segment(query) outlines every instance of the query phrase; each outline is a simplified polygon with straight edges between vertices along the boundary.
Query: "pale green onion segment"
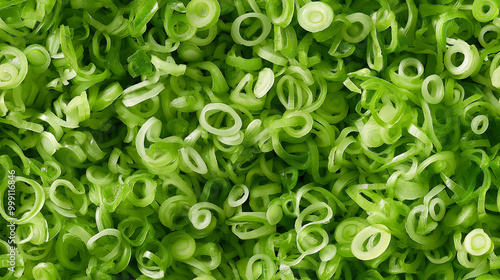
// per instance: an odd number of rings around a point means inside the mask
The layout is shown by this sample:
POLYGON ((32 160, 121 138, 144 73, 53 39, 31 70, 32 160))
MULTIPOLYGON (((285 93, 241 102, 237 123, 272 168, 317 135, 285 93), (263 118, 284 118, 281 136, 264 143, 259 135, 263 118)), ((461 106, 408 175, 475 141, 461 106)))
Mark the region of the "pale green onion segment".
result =
POLYGON ((423 80, 422 89, 421 93, 425 101, 432 104, 437 104, 443 100, 444 96, 444 86, 442 80, 439 76, 435 75, 432 75, 423 80))
POLYGON ((388 247, 390 243, 391 239, 391 235, 387 227, 379 225, 381 227, 380 229, 375 227, 369 226, 358 232, 352 241, 351 249, 353 255, 357 258, 361 260, 369 260, 374 259, 378 257, 383 254, 388 247))
POLYGON ((499 13, 499 4, 497 1, 491 0, 475 0, 472 5, 472 13, 475 19, 480 22, 487 22, 493 20, 499 13))
POLYGON ((318 32, 324 30, 329 27, 332 22, 334 17, 334 13, 331 7, 325 3, 317 1, 318 2, 310 2, 302 7, 300 9, 297 14, 297 18, 299 23, 301 27, 310 32, 318 32))
POLYGON ((214 25, 217 21, 220 14, 220 8, 219 3, 215 0, 194 0, 190 1, 186 7, 186 15, 188 20, 190 24, 200 29, 200 30, 207 29, 214 25))
POLYGON ((470 254, 474 256, 480 256, 485 254, 493 249, 493 245, 490 237, 485 233, 483 229, 474 229, 466 235, 463 243, 466 251, 470 254))
POLYGON ((269 34, 271 30, 271 24, 269 20, 265 15, 257 13, 248 13, 243 15, 242 15, 234 20, 231 27, 231 35, 234 41, 234 42, 247 46, 254 46, 259 44, 266 39, 269 34), (257 19, 260 23, 261 27, 261 31, 257 38, 253 39, 254 38, 247 39, 243 38, 241 27, 242 22, 247 19, 251 19, 252 18, 257 19))

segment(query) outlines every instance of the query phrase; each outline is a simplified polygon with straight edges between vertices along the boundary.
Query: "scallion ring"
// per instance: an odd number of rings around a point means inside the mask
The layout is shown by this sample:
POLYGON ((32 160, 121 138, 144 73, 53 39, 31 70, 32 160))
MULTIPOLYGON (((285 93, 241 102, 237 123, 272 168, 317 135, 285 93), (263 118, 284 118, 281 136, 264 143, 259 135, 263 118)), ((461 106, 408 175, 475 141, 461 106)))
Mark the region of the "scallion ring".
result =
POLYGON ((231 29, 231 35, 234 41, 239 44, 247 46, 254 46, 259 44, 266 39, 271 30, 272 25, 269 19, 265 15, 257 13, 248 13, 240 16, 234 20, 231 29), (241 32, 241 25, 243 21, 250 18, 255 18, 259 20, 262 28, 261 34, 255 39, 250 39, 248 40, 243 38, 241 32))
POLYGON ((489 121, 487 116, 485 115, 479 115, 475 117, 474 117, 471 123, 471 128, 474 133, 478 135, 485 133, 488 128, 489 124, 489 121))
POLYGON ((378 225, 369 226, 361 230, 354 238, 351 245, 351 249, 352 253, 357 259, 366 261, 374 259, 383 254, 390 244, 391 238, 391 234, 389 229, 385 225, 377 224, 378 225))
POLYGON ((186 16, 191 25, 194 26, 200 30, 204 30, 209 28, 215 24, 219 18, 220 14, 220 6, 217 0, 191 0, 186 7, 186 16))
POLYGON ((494 0, 475 0, 472 5, 472 14, 477 21, 482 22, 487 22, 492 20, 496 17, 497 17, 499 13, 499 9, 498 2, 494 0))
POLYGON ((334 15, 333 9, 326 3, 317 1, 318 2, 310 2, 299 9, 297 16, 298 22, 301 27, 307 31, 312 32, 319 32, 329 27, 333 21, 334 15))
POLYGON ((350 22, 350 25, 344 25, 342 29, 342 37, 346 42, 355 44, 360 42, 364 40, 368 35, 372 29, 374 24, 372 19, 368 15, 361 13, 354 13, 346 16, 346 20, 350 22))
POLYGON ((464 240, 463 245, 466 251, 470 254, 474 256, 480 256, 485 254, 492 250, 493 246, 492 241, 488 234, 485 233, 483 229, 479 228, 473 230, 468 233, 464 240))
POLYGON ((425 101, 431 104, 437 104, 441 102, 443 100, 445 92, 444 89, 444 85, 442 80, 438 75, 434 74, 429 76, 423 81, 421 92, 423 97, 425 101))

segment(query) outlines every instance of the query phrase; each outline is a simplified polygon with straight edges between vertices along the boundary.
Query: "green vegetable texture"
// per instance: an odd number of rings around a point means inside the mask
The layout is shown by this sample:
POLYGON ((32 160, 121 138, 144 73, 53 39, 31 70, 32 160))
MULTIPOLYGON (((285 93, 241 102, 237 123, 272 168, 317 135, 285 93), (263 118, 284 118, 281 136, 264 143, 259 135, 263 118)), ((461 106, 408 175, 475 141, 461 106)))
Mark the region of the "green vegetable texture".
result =
POLYGON ((500 280, 500 1, 494 0, 5 0, 0 1, 0 246, 0 280, 115 280, 130 279, 200 280, 389 279, 455 279, 500 280))

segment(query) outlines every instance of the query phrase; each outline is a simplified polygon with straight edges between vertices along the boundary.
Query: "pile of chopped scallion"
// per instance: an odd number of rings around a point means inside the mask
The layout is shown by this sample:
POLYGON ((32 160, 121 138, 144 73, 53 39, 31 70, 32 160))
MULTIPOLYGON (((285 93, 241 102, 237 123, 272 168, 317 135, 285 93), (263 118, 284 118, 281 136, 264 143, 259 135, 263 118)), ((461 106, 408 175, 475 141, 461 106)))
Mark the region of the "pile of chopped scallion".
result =
POLYGON ((500 21, 498 0, 55 0, 1 0, 0 5, 0 269, 0 280, 128 280, 132 279, 199 280, 389 279, 500 280, 500 21))

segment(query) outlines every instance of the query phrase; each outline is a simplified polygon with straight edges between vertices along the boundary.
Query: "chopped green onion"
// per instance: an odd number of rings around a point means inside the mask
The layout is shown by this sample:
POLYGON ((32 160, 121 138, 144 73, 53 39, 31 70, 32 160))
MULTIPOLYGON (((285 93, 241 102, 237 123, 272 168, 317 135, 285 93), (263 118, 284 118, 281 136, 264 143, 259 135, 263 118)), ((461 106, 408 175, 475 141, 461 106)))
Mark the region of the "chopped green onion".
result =
MULTIPOLYGON (((234 41, 239 44, 246 46, 254 46, 259 44, 265 40, 269 34, 271 30, 271 23, 265 15, 257 13, 248 13, 243 15, 242 15, 235 19, 232 24, 231 29, 231 35, 234 41), (258 19, 259 24, 262 28, 261 34, 257 38, 253 39, 254 38, 245 39, 242 37, 241 30, 241 25, 244 20, 254 18, 258 19)), ((252 27, 250 25, 249 29, 252 27)))
POLYGON ((219 17, 220 13, 220 8, 219 3, 215 0, 194 0, 190 1, 186 7, 186 15, 187 19, 191 25, 201 30, 207 29, 214 25, 217 21, 219 17))
POLYGON ((372 19, 368 16, 362 13, 353 13, 346 16, 346 20, 351 24, 343 26, 342 32, 342 36, 344 40, 350 43, 358 43, 364 40, 368 35, 373 27, 373 23, 372 19))
POLYGON ((475 0, 472 5, 472 13, 475 19, 480 22, 487 22, 492 20, 499 15, 499 7, 497 2, 493 0, 475 0))
POLYGON ((353 255, 357 258, 361 260, 371 260, 376 258, 383 254, 389 246, 391 239, 391 235, 388 228, 383 225, 375 225, 373 226, 369 226, 363 229, 357 233, 352 242, 351 248, 353 255))
POLYGON ((297 18, 300 26, 307 31, 312 32, 318 32, 324 30, 329 27, 332 22, 334 18, 334 13, 332 9, 327 3, 319 2, 310 2, 300 8, 297 14, 297 18))
POLYGON ((500 239, 498 219, 500 211, 500 46, 499 2, 495 0, 376 1, 358 0, 104 0, 100 1, 12 0, 0 2, 0 214, 5 222, 0 243, 0 279, 104 279, 199 279, 288 279, 500 279, 500 239))
POLYGON ((422 86, 422 95, 425 101, 431 104, 437 104, 441 102, 444 97, 444 87, 442 79, 438 76, 434 74, 434 75, 429 76, 425 79, 424 80, 422 86))
POLYGON ((483 229, 474 229, 466 235, 464 240, 463 245, 466 251, 470 254, 474 256, 480 256, 485 254, 493 249, 493 245, 491 240, 489 236, 485 233, 483 229))

